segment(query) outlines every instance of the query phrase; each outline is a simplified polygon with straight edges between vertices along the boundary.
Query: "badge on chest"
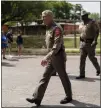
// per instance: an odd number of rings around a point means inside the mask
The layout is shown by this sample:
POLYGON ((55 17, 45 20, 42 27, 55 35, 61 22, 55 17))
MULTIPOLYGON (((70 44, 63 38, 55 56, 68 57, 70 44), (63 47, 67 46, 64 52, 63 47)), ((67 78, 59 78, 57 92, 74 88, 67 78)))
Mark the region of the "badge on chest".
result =
POLYGON ((45 42, 46 40, 46 46, 48 47, 52 47, 53 41, 54 41, 52 31, 48 31, 50 30, 46 31, 46 37, 45 42))

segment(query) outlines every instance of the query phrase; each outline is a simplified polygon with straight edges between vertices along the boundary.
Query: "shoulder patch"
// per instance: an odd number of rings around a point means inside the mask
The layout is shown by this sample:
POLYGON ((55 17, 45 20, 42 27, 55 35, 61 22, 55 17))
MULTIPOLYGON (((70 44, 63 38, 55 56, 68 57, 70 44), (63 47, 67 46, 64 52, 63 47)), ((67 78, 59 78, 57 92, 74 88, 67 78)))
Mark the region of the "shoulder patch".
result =
POLYGON ((61 33, 61 32, 60 28, 56 28, 55 31, 55 36, 59 36, 61 33))

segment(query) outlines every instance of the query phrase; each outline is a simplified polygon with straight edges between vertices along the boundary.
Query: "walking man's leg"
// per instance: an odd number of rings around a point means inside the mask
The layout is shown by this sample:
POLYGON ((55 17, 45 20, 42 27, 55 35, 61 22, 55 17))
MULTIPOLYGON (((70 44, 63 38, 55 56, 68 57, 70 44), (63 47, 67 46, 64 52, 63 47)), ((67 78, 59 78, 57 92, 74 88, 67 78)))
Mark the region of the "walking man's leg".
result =
POLYGON ((94 66, 97 71, 96 74, 97 75, 101 74, 100 73, 100 67, 98 63, 97 58, 95 56, 95 49, 96 48, 92 47, 88 49, 88 56, 90 60, 94 66))
POLYGON ((86 61, 87 53, 85 49, 81 48, 80 51, 80 75, 77 77, 75 78, 78 79, 85 78, 85 67, 86 61))
POLYGON ((61 57, 57 57, 55 60, 54 58, 53 65, 55 69, 58 73, 60 78, 66 94, 66 96, 63 100, 62 99, 60 103, 63 104, 70 102, 72 99, 72 94, 71 85, 68 75, 67 75, 64 61, 61 57))
POLYGON ((41 102, 45 93, 47 86, 49 82, 51 76, 54 69, 51 63, 49 63, 46 68, 42 78, 40 81, 38 86, 35 90, 34 95, 33 93, 34 98, 31 99, 27 98, 27 101, 31 103, 36 103, 34 104, 40 105, 41 102))
POLYGON ((55 69, 54 68, 52 75, 52 76, 56 76, 57 73, 55 69))

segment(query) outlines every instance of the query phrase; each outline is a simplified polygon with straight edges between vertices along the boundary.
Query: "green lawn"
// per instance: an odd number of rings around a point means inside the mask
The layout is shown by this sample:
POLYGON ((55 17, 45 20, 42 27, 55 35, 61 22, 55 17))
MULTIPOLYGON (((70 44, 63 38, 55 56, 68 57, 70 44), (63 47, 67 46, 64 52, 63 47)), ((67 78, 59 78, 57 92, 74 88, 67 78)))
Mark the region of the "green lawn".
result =
MULTIPOLYGON (((23 37, 24 44, 24 48, 42 48, 42 47, 45 43, 45 42, 43 38, 31 37, 23 37)), ((16 46, 16 38, 14 38, 14 41, 12 47, 15 48, 16 46)))
MULTIPOLYGON (((24 48, 42 48, 42 46, 45 46, 45 39, 40 37, 34 37, 30 36, 32 37, 23 37, 24 41, 24 48)), ((74 38, 65 38, 64 40, 64 44, 66 48, 74 48, 74 38)), ((14 38, 13 46, 11 47, 16 48, 16 38, 14 38)), ((100 39, 98 39, 97 49, 98 48, 100 48, 100 39)), ((77 38, 77 48, 79 48, 79 38, 77 38)))
MULTIPOLYGON (((68 38, 66 39, 64 39, 64 44, 66 48, 74 48, 74 39, 68 38)), ((79 48, 80 41, 78 37, 77 42, 77 48, 79 48)), ((100 48, 100 39, 98 39, 97 49, 98 48, 100 48)))

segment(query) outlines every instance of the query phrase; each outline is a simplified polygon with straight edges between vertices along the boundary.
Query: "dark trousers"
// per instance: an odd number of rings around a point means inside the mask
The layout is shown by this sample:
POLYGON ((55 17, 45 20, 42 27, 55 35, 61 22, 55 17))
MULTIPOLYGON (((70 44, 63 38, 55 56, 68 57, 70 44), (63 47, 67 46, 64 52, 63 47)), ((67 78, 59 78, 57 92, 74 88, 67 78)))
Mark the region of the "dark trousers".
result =
POLYGON ((42 100, 44 95, 50 79, 52 74, 55 69, 58 74, 60 78, 65 91, 66 96, 70 97, 71 99, 72 95, 71 84, 68 76, 66 72, 64 59, 63 54, 61 51, 59 54, 53 57, 52 58, 51 62, 49 62, 45 69, 45 71, 40 81, 38 86, 35 90, 34 95, 33 93, 34 98, 41 100, 42 100))
POLYGON ((100 67, 98 63, 97 58, 95 56, 95 50, 96 46, 94 46, 92 47, 90 43, 85 43, 85 45, 81 48, 80 49, 80 74, 81 76, 85 76, 85 66, 86 62, 85 64, 86 60, 87 55, 94 66, 97 71, 100 71, 100 67))

